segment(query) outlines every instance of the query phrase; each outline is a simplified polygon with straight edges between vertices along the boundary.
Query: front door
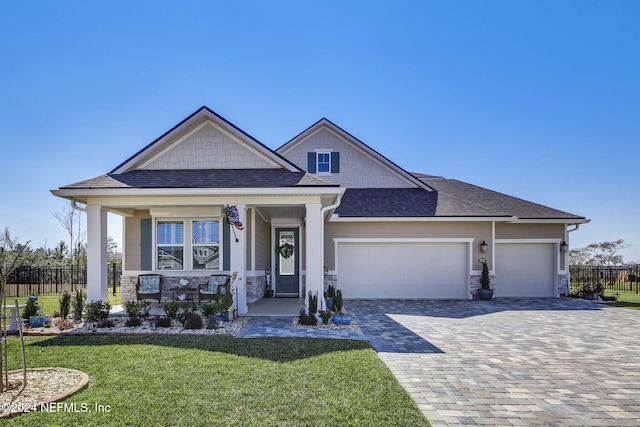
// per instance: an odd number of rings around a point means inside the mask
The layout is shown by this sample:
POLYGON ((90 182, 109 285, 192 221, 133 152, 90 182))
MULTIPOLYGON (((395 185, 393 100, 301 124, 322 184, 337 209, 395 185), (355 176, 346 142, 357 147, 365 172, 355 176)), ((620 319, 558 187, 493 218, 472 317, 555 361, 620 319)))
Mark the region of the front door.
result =
POLYGON ((297 228, 276 228, 275 279, 275 292, 277 297, 299 297, 299 252, 298 248, 299 238, 299 232, 297 228))

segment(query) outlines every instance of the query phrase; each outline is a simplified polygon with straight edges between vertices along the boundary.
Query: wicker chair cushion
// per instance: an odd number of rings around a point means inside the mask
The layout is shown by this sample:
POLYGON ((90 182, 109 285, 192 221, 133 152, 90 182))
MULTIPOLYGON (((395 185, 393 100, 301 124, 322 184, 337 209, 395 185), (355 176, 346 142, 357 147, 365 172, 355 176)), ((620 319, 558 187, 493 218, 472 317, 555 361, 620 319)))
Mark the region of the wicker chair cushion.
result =
MULTIPOLYGON (((207 294, 218 294, 218 287, 227 283, 229 276, 210 276, 208 284, 206 287, 200 289, 200 293, 207 294)), ((227 289, 224 287, 221 288, 221 294, 227 289)))
POLYGON ((140 276, 139 279, 140 286, 138 292, 142 294, 154 294, 160 292, 160 282, 161 276, 140 276))

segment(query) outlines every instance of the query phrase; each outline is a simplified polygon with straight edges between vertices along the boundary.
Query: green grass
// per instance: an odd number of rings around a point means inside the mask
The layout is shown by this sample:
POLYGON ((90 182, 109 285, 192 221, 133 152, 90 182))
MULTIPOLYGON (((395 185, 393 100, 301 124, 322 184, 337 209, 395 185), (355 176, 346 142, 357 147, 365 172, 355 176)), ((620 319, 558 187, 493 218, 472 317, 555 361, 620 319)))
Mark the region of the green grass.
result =
MULTIPOLYGON (((30 367, 64 367, 78 369, 90 375, 92 386, 65 402, 86 403, 92 409, 95 404, 110 405, 110 413, 31 413, 3 422, 7 425, 36 426, 50 425, 61 426, 335 426, 429 426, 428 422, 389 370, 367 343, 358 341, 291 338, 240 339, 227 337, 28 337, 27 358, 30 367)), ((19 341, 13 336, 10 341, 10 369, 20 368, 19 341)))
MULTIPOLYGON (((633 292, 618 292, 618 301, 612 305, 620 307, 628 308, 633 309, 640 310, 640 294, 633 292)), ((604 295, 616 295, 615 291, 611 292, 612 291, 607 291, 604 295)))
MULTIPOLYGON (((59 311, 59 294, 53 294, 51 295, 39 295, 38 298, 41 314, 44 315, 51 316, 54 311, 59 311)), ((112 293, 111 287, 108 294, 108 301, 112 306, 121 303, 120 289, 118 287, 115 297, 112 293)), ((7 297, 7 305, 14 305, 16 297, 7 297)), ((28 296, 17 297, 20 304, 25 304, 27 300, 28 296)), ((71 313, 73 313, 73 299, 72 297, 71 306, 71 313)))

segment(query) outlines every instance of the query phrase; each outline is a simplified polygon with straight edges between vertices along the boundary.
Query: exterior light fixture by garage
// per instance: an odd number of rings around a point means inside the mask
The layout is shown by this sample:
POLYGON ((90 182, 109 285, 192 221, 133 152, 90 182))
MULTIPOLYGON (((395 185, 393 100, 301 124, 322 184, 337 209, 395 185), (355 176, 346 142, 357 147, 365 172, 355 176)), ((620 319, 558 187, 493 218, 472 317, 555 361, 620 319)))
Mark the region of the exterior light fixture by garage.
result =
POLYGON ((564 240, 560 245, 560 252, 563 253, 567 253, 568 251, 568 245, 564 240))
POLYGON ((480 245, 480 249, 482 253, 486 253, 488 250, 488 246, 485 240, 484 242, 484 239, 480 245))

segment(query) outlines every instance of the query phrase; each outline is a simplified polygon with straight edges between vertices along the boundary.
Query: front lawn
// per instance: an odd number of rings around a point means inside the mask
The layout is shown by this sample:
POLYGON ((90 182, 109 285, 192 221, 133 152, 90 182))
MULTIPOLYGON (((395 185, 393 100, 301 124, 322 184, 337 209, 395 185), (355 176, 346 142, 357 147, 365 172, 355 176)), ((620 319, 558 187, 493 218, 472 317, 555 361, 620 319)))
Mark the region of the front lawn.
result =
MULTIPOLYGON (((55 311, 59 311, 59 294, 52 294, 48 295, 38 295, 38 301, 42 315, 52 316, 55 311)), ((115 296, 113 295, 110 287, 108 295, 108 302, 113 306, 121 303, 121 298, 119 288, 115 296)), ((7 306, 15 306, 15 299, 18 299, 19 304, 25 304, 29 296, 22 296, 20 297, 7 297, 7 306)), ((73 304, 71 307, 71 312, 73 312, 73 304)))
MULTIPOLYGON (((66 367, 85 371, 91 378, 90 388, 65 401, 94 408, 95 404, 110 406, 110 412, 87 412, 31 413, 3 422, 9 425, 34 426, 50 425, 63 426, 277 426, 312 426, 360 425, 429 426, 428 422, 386 366, 366 342, 299 338, 275 338, 241 339, 226 337, 63 337, 27 337, 27 359, 30 367, 66 367)), ((10 370, 20 367, 19 341, 11 336, 9 343, 10 370)))
MULTIPOLYGON (((640 294, 633 292, 618 292, 618 299, 613 305, 620 307, 629 308, 633 309, 640 310, 640 294)), ((607 292, 607 295, 614 295, 616 292, 607 292)))

